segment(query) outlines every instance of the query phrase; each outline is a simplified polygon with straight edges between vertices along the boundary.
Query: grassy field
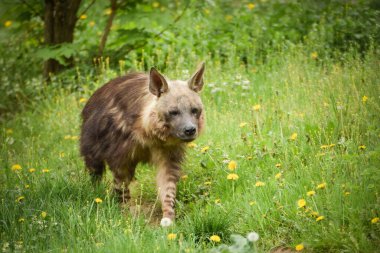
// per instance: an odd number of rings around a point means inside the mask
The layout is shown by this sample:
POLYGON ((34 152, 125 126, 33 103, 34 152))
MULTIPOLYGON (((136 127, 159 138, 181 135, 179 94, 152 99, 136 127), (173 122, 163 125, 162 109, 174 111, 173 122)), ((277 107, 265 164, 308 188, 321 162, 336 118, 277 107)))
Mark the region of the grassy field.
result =
MULTIPOLYGON (((206 86, 202 94, 207 116, 207 132, 189 148, 179 187, 177 206, 177 219, 175 225, 165 229, 159 227, 160 207, 156 200, 154 167, 140 166, 137 171, 136 181, 132 185, 132 200, 128 206, 120 207, 112 193, 112 180, 110 173, 99 187, 93 188, 78 152, 78 137, 80 126, 80 112, 85 102, 96 88, 120 73, 105 66, 96 79, 83 76, 78 81, 84 89, 72 92, 47 86, 44 98, 0 125, 0 245, 2 252, 201 252, 214 248, 218 253, 220 244, 232 245, 231 234, 245 235, 253 230, 261 236, 254 246, 258 252, 269 252, 277 247, 293 251, 297 249, 306 252, 378 252, 380 241, 380 199, 380 144, 380 67, 379 56, 374 49, 362 57, 351 52, 338 62, 317 55, 301 47, 269 58, 268 62, 251 69, 233 64, 207 61, 206 86), (216 242, 209 240, 212 235, 218 235, 222 241, 216 242)), ((186 59, 178 58, 168 62, 169 70, 165 72, 169 78, 187 78, 192 69, 184 69, 186 59)), ((142 70, 141 66, 136 61, 136 68, 142 70)), ((236 246, 245 244, 243 239, 236 246)))

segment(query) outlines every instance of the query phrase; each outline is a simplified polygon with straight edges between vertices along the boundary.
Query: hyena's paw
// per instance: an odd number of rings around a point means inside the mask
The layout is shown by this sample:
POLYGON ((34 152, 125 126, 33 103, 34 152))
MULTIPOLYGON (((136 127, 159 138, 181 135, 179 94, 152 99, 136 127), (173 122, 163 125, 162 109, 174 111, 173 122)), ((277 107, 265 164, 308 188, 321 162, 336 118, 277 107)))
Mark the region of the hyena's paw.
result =
POLYGON ((173 221, 169 218, 167 217, 165 217, 161 219, 160 225, 163 227, 168 227, 172 225, 173 223, 173 221))

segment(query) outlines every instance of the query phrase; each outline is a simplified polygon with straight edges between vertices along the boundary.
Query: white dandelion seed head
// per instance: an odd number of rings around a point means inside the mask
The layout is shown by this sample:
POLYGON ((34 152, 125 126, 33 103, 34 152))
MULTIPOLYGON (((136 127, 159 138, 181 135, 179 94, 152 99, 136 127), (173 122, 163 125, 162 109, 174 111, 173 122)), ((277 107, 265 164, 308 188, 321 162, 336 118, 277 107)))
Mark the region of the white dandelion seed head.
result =
POLYGON ((172 222, 173 221, 169 218, 165 217, 161 219, 160 225, 163 227, 167 227, 171 226, 172 222))
POLYGON ((259 237, 259 234, 255 232, 251 232, 247 234, 247 238, 250 242, 254 242, 258 241, 259 237))

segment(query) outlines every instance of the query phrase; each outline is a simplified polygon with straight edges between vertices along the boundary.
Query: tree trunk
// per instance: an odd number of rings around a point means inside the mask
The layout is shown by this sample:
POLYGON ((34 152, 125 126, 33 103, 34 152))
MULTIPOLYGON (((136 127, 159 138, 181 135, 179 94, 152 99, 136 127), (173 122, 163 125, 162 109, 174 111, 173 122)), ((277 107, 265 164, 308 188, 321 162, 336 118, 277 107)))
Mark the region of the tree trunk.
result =
MULTIPOLYGON (((74 36, 74 30, 76 23, 78 19, 77 14, 81 1, 82 0, 45 0, 44 30, 44 36, 45 44, 49 46, 59 45, 63 43, 72 43, 74 36)), ((57 61, 53 59, 48 59, 44 64, 44 77, 48 80, 51 73, 55 74, 67 66, 71 66, 73 62, 72 58, 67 59, 66 65, 62 65, 57 61)))

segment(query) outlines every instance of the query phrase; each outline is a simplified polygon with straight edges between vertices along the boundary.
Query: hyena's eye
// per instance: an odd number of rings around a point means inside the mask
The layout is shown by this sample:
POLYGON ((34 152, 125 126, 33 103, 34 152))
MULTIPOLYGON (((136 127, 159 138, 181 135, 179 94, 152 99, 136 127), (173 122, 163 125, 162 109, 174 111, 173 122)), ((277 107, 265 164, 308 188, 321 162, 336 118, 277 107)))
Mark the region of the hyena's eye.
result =
POLYGON ((180 113, 180 111, 176 110, 172 110, 174 111, 169 111, 169 115, 172 116, 178 116, 180 113))
POLYGON ((198 114, 199 110, 196 108, 192 108, 191 111, 192 114, 198 114))

